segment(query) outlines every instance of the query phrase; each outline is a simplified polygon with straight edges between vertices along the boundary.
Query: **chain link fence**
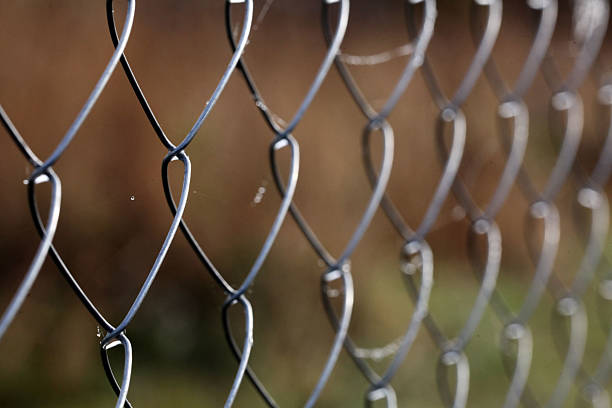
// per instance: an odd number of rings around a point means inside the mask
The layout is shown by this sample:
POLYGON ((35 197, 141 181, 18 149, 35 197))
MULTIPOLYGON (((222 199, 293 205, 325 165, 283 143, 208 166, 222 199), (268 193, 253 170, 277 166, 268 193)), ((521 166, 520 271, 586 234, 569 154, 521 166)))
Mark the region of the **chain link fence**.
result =
MULTIPOLYGON (((53 336, 97 345, 109 396, 115 393, 115 407, 139 406, 129 387, 146 369, 136 370, 133 363, 146 336, 139 336, 138 315, 147 312, 168 348, 186 350, 175 371, 193 358, 198 342, 207 345, 197 369, 201 371, 221 349, 184 326, 181 314, 206 312, 217 319, 197 321, 204 331, 223 330, 224 341, 216 338, 236 359, 224 359, 218 385, 207 384, 207 393, 223 394, 224 406, 351 406, 358 400, 368 406, 609 407, 612 339, 607 301, 612 299, 607 188, 612 164, 612 86, 605 42, 610 4, 603 0, 505 2, 494 0, 466 2, 401 1, 378 5, 339 0, 299 6, 249 0, 220 2, 215 10, 216 31, 202 38, 218 47, 193 68, 195 75, 217 80, 207 98, 202 84, 193 85, 195 100, 207 100, 191 126, 180 96, 156 93, 153 99, 180 117, 173 126, 164 126, 143 91, 156 88, 150 74, 141 89, 142 55, 155 52, 155 44, 128 46, 137 33, 139 12, 151 21, 150 4, 106 1, 106 40, 110 60, 61 139, 46 129, 59 127, 34 106, 30 114, 9 81, 20 69, 3 70, 0 118, 13 147, 3 147, 3 156, 12 169, 27 164, 21 202, 7 193, 5 218, 4 257, 7 261, 0 340, 14 343, 2 359, 20 365, 27 347, 28 303, 48 296, 78 303, 96 329, 96 337, 80 338, 75 328, 49 322, 53 336), (143 204, 131 213, 98 215, 84 195, 96 195, 94 181, 79 183, 89 165, 98 181, 110 178, 127 190, 135 184, 126 172, 150 179, 153 166, 140 156, 161 156, 150 198, 126 193, 121 205, 143 204), (299 41, 311 43, 311 35, 298 35, 291 47, 279 52, 266 29, 280 31, 300 13, 309 18, 318 13, 318 52, 298 50, 299 41), (130 225, 130 216, 167 228, 162 239, 144 228, 139 240, 119 243, 130 264, 109 275, 121 253, 103 251, 104 241, 115 242, 104 230, 130 225), (216 213, 197 197, 209 201, 249 179, 250 160, 268 168, 247 209, 221 202, 216 213), (198 299, 176 314, 163 306, 172 280, 187 282, 175 295, 186 299, 196 285, 222 301, 198 299), (44 292, 29 296, 45 269, 60 271, 47 278, 64 289, 58 297, 44 292), (86 141, 71 155, 71 148, 88 135, 112 133, 102 145, 88 149, 86 141), (27 218, 34 229, 12 233, 10 216, 27 218), (313 315, 329 320, 323 339, 311 340, 323 326, 308 320, 313 315), (274 77, 280 60, 294 63, 285 78, 274 77), (320 296, 323 307, 300 306, 304 296, 320 296), (472 362, 494 352, 499 368, 472 362), (74 246, 98 247, 98 263, 74 246), (108 112, 96 129, 86 123, 102 111, 108 112), (375 51, 364 56, 347 50, 371 45, 375 51), (134 128, 126 117, 137 116, 149 124, 134 128), (206 231, 217 216, 224 233, 206 231), (273 95, 271 103, 259 87, 260 77, 273 95), (214 174, 220 156, 229 173, 214 174), (103 90, 120 90, 105 105, 103 90), (133 69, 128 61, 129 53, 141 54, 133 69), (78 161, 65 177, 60 165, 78 161), (429 400, 414 385, 438 394, 429 400), (285 282, 285 275, 303 269, 308 270, 285 282), (603 330, 596 331, 588 323, 599 319, 603 330), (329 140, 344 132, 336 147, 329 140), (290 83, 300 75, 301 90, 290 83), (324 194, 312 192, 329 182, 324 194), (180 258, 198 260, 185 267, 180 258), (312 358, 317 367, 300 366, 312 358), (253 134, 263 141, 253 148, 253 134), (215 119, 216 108, 228 112, 215 119), (239 211, 252 214, 246 223, 239 211), (368 83, 364 70, 375 73, 368 83), (180 269, 199 271, 183 276, 180 269), (358 309, 369 296, 370 306, 358 309), (543 147, 549 135, 553 147, 543 147), (27 253, 28 263, 16 261, 27 253), (388 52, 380 44, 391 42, 388 52)), ((184 12, 174 10, 177 20, 146 26, 152 36, 185 36, 184 12)), ((3 4, 4 35, 17 51, 25 39, 13 36, 10 6, 3 4)), ((40 83, 35 93, 50 106, 72 97, 73 89, 65 85, 49 102, 40 83)), ((70 55, 83 60, 102 49, 95 38, 88 50, 70 44, 70 55)), ((41 388, 39 400, 6 399, 6 404, 52 406, 41 388)), ((177 70, 163 79, 176 85, 183 79, 177 70)), ((57 360, 57 376, 61 375, 71 356, 57 360)), ((203 40, 186 39, 172 47, 183 49, 203 40)), ((28 15, 44 20, 46 11, 35 7, 28 15)), ((155 405, 156 388, 145 390, 153 399, 143 405, 155 405)), ((101 8, 83 5, 78 11, 101 12, 101 8)))

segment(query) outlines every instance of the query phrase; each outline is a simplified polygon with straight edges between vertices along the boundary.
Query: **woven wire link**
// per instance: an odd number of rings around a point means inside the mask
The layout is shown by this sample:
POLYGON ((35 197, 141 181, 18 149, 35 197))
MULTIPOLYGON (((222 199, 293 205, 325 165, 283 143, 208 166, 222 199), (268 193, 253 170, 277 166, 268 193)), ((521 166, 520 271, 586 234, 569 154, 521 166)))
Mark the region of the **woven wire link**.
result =
POLYGON ((428 47, 436 32, 439 3, 435 0, 410 0, 402 3, 409 43, 374 55, 363 56, 346 53, 341 46, 350 21, 350 0, 322 0, 321 25, 327 49, 312 82, 292 116, 285 120, 268 106, 251 73, 245 49, 253 32, 261 25, 272 2, 267 1, 254 22, 254 0, 225 0, 225 22, 230 58, 216 86, 190 130, 175 143, 160 124, 148 102, 125 53, 136 11, 136 0, 129 0, 120 35, 117 31, 112 0, 106 0, 107 21, 114 52, 87 101, 47 160, 39 159, 1 105, 0 119, 8 135, 34 169, 25 182, 31 217, 40 236, 39 246, 21 283, 0 318, 0 341, 21 308, 46 258, 50 258, 88 313, 106 333, 99 344, 102 364, 107 380, 116 394, 116 408, 133 406, 128 400, 132 366, 132 344, 125 333, 147 297, 179 229, 204 269, 226 297, 220 312, 227 345, 238 362, 224 407, 232 407, 245 375, 268 407, 279 406, 249 363, 255 344, 253 307, 247 292, 261 271, 288 214, 325 268, 319 277, 322 303, 334 334, 325 363, 303 406, 314 407, 324 391, 344 349, 369 386, 362 391, 366 407, 383 400, 387 407, 397 407, 399 392, 392 383, 401 366, 411 364, 408 357, 423 324, 438 349, 436 378, 439 395, 444 406, 458 408, 469 406, 470 378, 470 355, 465 351, 489 306, 502 323, 499 351, 506 365, 509 383, 502 407, 563 407, 574 384, 580 392, 576 403, 609 408, 611 400, 606 390, 612 371, 612 332, 606 333, 607 341, 594 371, 583 365, 587 336, 587 312, 584 304, 589 288, 599 284, 599 296, 608 300, 612 285, 612 262, 606 256, 610 210, 605 188, 612 170, 612 77, 597 60, 609 22, 609 3, 603 0, 575 0, 572 4, 572 34, 579 47, 568 74, 563 78, 549 49, 557 24, 558 0, 526 1, 529 8, 538 16, 531 46, 511 87, 497 68, 493 54, 503 20, 503 0, 473 0, 468 24, 474 41, 474 55, 457 88, 449 95, 442 89, 435 65, 428 56, 428 47), (53 243, 61 212, 61 177, 52 169, 74 139, 119 63, 152 129, 167 152, 161 161, 162 185, 172 222, 135 299, 117 325, 111 323, 88 297, 53 243), (281 201, 265 240, 242 281, 234 288, 215 265, 184 219, 193 165, 187 152, 234 73, 241 76, 255 105, 273 137, 266 154, 281 201), (363 166, 372 190, 355 228, 338 255, 333 255, 294 202, 300 167, 299 125, 334 66, 363 118, 361 141, 363 166), (353 273, 362 266, 351 260, 378 210, 385 214, 401 241, 398 266, 415 306, 401 330, 401 336, 388 344, 372 349, 362 347, 349 332, 355 299, 353 273), (421 74, 437 112, 433 138, 442 172, 432 198, 421 198, 426 209, 417 226, 411 228, 387 190, 392 171, 396 133, 393 115, 417 74, 421 74), (427 239, 451 195, 470 221, 466 252, 479 285, 468 316, 455 333, 448 333, 428 307, 434 286, 434 250, 427 239), (460 169, 472 121, 462 110, 479 79, 485 79, 496 97, 500 144, 506 155, 503 170, 489 199, 477 203, 460 169), (505 245, 496 218, 514 186, 529 204, 525 217, 527 234, 537 236, 538 223, 543 225, 543 238, 540 246, 526 240, 533 265, 532 278, 518 310, 514 310, 496 287, 505 245), (544 187, 538 188, 523 163, 528 144, 532 114, 524 98, 540 72, 552 92, 549 100, 551 129, 561 129, 560 134, 550 135, 561 144, 544 187), (551 321, 554 338, 566 338, 567 349, 558 348, 562 366, 551 394, 540 402, 528 380, 534 353, 534 336, 529 323, 548 287, 556 306, 551 321), (555 199, 571 177, 579 185, 574 202, 591 216, 588 226, 575 216, 576 227, 585 231, 583 257, 568 286, 554 272, 559 247, 562 216, 555 199), (586 117, 579 87, 591 76, 597 85, 598 102, 607 114, 607 130, 594 167, 587 172, 577 158, 586 117), (381 109, 375 109, 351 71, 354 65, 375 66, 404 57, 405 65, 381 109), (51 183, 50 212, 45 220, 39 212, 36 185, 51 183), (176 200, 168 174, 171 161, 183 163, 182 186, 176 200), (117 380, 107 352, 117 346, 123 347, 124 361, 121 381, 117 380), (232 332, 230 309, 241 308, 245 323, 243 340, 232 332), (370 360, 391 357, 385 371, 376 371, 370 360), (383 141, 380 159, 373 157, 372 140, 377 136, 383 141), (278 156, 283 149, 289 150, 289 168, 284 172, 278 156), (237 7, 242 7, 243 18, 236 31, 232 14, 237 7), (454 388, 448 378, 452 369, 455 377, 454 388), (597 277, 601 264, 607 272, 597 277), (485 254, 477 249, 484 242, 485 254))

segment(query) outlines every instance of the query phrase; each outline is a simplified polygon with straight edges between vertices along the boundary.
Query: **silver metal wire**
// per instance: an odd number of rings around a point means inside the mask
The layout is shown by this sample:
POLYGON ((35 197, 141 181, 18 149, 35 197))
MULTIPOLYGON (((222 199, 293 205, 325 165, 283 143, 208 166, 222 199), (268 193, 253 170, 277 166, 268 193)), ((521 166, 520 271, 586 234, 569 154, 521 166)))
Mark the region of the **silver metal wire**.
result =
POLYGON ((538 16, 532 43, 513 86, 509 87, 495 63, 494 52, 503 21, 503 0, 473 0, 469 22, 475 52, 455 91, 447 95, 428 50, 436 34, 440 4, 435 0, 406 0, 402 6, 410 42, 399 47, 364 56, 346 52, 341 45, 349 28, 351 0, 321 0, 321 25, 327 50, 309 87, 291 118, 285 121, 268 106, 247 66, 245 49, 254 31, 261 26, 273 2, 267 0, 253 24, 254 0, 225 0, 225 25, 231 56, 215 88, 188 132, 174 143, 159 123, 125 54, 135 15, 135 0, 129 0, 121 32, 117 32, 112 0, 106 0, 106 17, 114 53, 69 129, 46 160, 39 159, 1 105, 0 122, 22 155, 34 168, 25 183, 30 214, 41 241, 22 280, 0 318, 0 341, 17 315, 33 285, 46 258, 50 258, 87 312, 106 333, 100 342, 100 356, 106 379, 116 395, 115 408, 132 407, 128 399, 134 348, 126 333, 151 289, 179 229, 203 267, 225 298, 220 312, 226 341, 238 364, 223 406, 233 406, 245 375, 268 407, 279 405, 257 376, 249 360, 254 346, 261 347, 254 337, 254 309, 248 295, 276 241, 289 214, 325 269, 319 276, 323 307, 333 330, 333 339, 323 366, 303 406, 311 408, 320 401, 344 349, 368 384, 362 391, 366 407, 383 401, 387 407, 396 407, 402 390, 392 385, 401 367, 412 363, 408 357, 423 325, 437 347, 436 382, 441 401, 446 407, 462 408, 470 405, 470 357, 467 348, 489 307, 502 323, 499 348, 510 381, 500 404, 504 407, 563 407, 574 384, 579 392, 576 403, 610 408, 610 397, 606 391, 612 372, 612 329, 605 333, 607 339, 594 371, 582 364, 587 342, 588 312, 584 302, 594 284, 599 284, 601 301, 612 299, 612 263, 607 257, 610 210, 606 189, 612 170, 612 75, 597 61, 609 22, 608 0, 573 0, 571 33, 578 48, 570 71, 564 78, 550 49, 558 22, 558 0, 529 0, 524 3, 538 16), (53 242, 60 220, 62 182, 53 168, 75 138, 119 63, 160 144, 168 151, 161 160, 162 187, 172 223, 135 298, 116 326, 97 309, 60 255, 53 242), (187 150, 206 122, 236 69, 242 77, 249 95, 273 136, 266 156, 281 200, 265 239, 243 280, 234 288, 207 254, 184 220, 192 173, 200 163, 192 163, 187 150), (334 66, 363 119, 360 143, 365 174, 372 189, 350 236, 337 255, 333 255, 294 202, 300 167, 300 137, 298 127, 334 66), (403 334, 391 343, 373 349, 363 348, 350 329, 355 299, 354 272, 363 266, 352 260, 379 209, 386 217, 403 243, 399 247, 399 269, 414 305, 410 316, 398 330, 403 334), (436 251, 427 240, 451 194, 470 223, 466 251, 479 286, 468 314, 455 333, 448 333, 428 305, 433 295, 436 251), (486 79, 497 101, 500 147, 507 153, 503 169, 488 200, 477 202, 460 169, 472 125, 478 118, 471 117, 462 110, 480 78, 486 79), (411 227, 388 191, 394 161, 406 160, 393 152, 398 138, 423 138, 436 149, 442 171, 432 197, 416 197, 426 210, 415 228, 411 227), (539 223, 543 228, 541 243, 525 240, 533 265, 533 274, 518 308, 513 308, 496 287, 502 268, 504 243, 497 217, 515 186, 529 206, 524 216, 526 235, 536 237, 539 223), (558 347, 562 367, 546 402, 540 402, 529 380, 536 338, 529 324, 547 288, 556 303, 551 322, 554 337, 568 345, 558 347), (524 163, 534 109, 524 100, 539 73, 550 87, 549 118, 552 139, 561 141, 544 186, 539 189, 524 163), (577 210, 590 213, 588 224, 574 217, 577 228, 584 230, 583 257, 568 286, 555 272, 561 237, 563 215, 556 203, 561 191, 572 177, 577 186, 575 197, 577 210), (438 112, 431 134, 401 135, 394 130, 401 99, 411 91, 410 84, 420 75, 438 112), (607 129, 594 166, 583 166, 577 158, 585 122, 585 111, 580 88, 590 74, 595 79, 599 104, 605 111, 607 129), (379 111, 361 88, 350 66, 363 65, 375 70, 377 66, 402 57, 406 63, 379 111), (35 186, 47 182, 51 184, 50 205, 46 219, 40 213, 35 186), (177 200, 169 182, 169 165, 174 160, 182 163, 182 183, 177 200), (239 307, 245 319, 243 340, 232 332, 231 308, 239 307), (117 380, 108 352, 122 346, 124 360, 121 381, 117 380), (233 8, 243 7, 239 33, 234 29, 233 8), (388 357, 391 361, 379 372, 369 360, 388 357), (382 147, 379 159, 373 158, 373 137, 380 137, 382 147), (289 168, 282 172, 279 153, 288 150, 289 168), (597 273, 602 264, 607 272, 597 273))

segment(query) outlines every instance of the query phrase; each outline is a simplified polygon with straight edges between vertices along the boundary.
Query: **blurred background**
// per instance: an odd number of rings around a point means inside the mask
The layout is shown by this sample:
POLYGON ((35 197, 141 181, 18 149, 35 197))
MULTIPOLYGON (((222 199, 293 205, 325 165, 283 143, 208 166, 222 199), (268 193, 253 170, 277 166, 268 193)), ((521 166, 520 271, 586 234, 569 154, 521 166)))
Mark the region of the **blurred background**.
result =
MULTIPOLYGON (((54 168, 62 180, 63 194, 59 225, 54 242, 72 272, 101 312, 115 325, 123 318, 154 260, 173 218, 163 197, 160 166, 166 152, 148 122, 119 66, 76 138, 54 168)), ((114 50, 106 27, 105 2, 29 0, 0 2, 0 102, 38 157, 47 157, 68 128, 114 50)), ((225 296, 178 233, 146 301, 127 331, 135 352, 129 400, 137 407, 222 406, 238 366, 223 337, 221 309, 225 296)), ((185 219, 209 257, 232 285, 242 282, 258 252, 281 202, 268 164, 268 147, 273 136, 258 112, 242 77, 236 72, 188 151, 194 167, 185 219)), ((0 343, 0 407, 110 407, 116 400, 100 365, 98 327, 49 260, 17 317, 0 343)), ((303 406, 324 366, 334 334, 321 305, 319 279, 324 267, 289 216, 248 296, 253 303, 255 323, 251 365, 280 406, 303 406)), ((224 1, 138 1, 133 29, 126 52, 142 88, 167 135, 176 143, 184 138, 207 101, 232 53, 224 31, 224 1)), ((332 255, 341 254, 372 194, 361 161, 361 132, 366 122, 333 66, 315 99, 294 134, 301 146, 301 163, 295 201, 332 255)), ((281 118, 290 119, 302 100, 326 52, 318 1, 255 0, 253 30, 244 57, 269 107, 281 118)), ((399 267, 402 240, 380 210, 351 259, 356 299, 349 333, 361 347, 383 347, 401 337, 414 309, 399 267)), ((391 116, 396 148, 388 193, 410 226, 419 225, 441 174, 434 134, 438 110, 418 72, 391 116)), ((466 240, 470 225, 451 193, 428 239, 435 255, 435 281, 429 308, 450 338, 459 332, 480 286, 467 257, 466 240)), ((39 242, 28 209, 24 179, 33 171, 2 129, 0 137, 0 226, 0 310, 4 310, 30 263, 39 242)), ((497 185, 505 160, 496 115, 498 101, 482 76, 465 104, 467 143, 460 173, 478 203, 485 204, 497 185)), ((470 1, 438 0, 439 16, 427 55, 447 95, 460 83, 475 50, 469 28, 470 1)), ((375 54, 409 43, 401 0, 353 0, 342 51, 351 55, 375 54)), ((497 218, 503 240, 502 266, 496 287, 516 311, 535 271, 525 241, 528 202, 515 186, 497 218)), ((510 380, 504 369, 499 345, 502 322, 488 309, 466 352, 471 363, 469 407, 502 406, 510 380)), ((400 406, 440 407, 435 374, 439 351, 423 328, 393 382, 400 406)), ((558 155, 559 136, 548 127, 550 91, 540 73, 525 98, 530 110, 530 135, 524 164, 541 189, 558 155)), ((529 384, 537 400, 546 401, 557 381, 566 351, 553 347, 560 335, 550 319, 555 304, 552 295, 545 294, 531 322, 535 345, 529 384)), ((537 13, 522 2, 506 1, 501 32, 493 53, 504 78, 512 84, 520 71, 537 27, 537 13)), ((580 180, 571 175, 558 197, 562 231, 555 272, 563 282, 571 282, 583 255, 589 213, 575 208, 580 180)), ((601 73, 612 67, 609 35, 593 73, 581 89, 585 107, 585 127, 577 162, 587 170, 593 168, 607 131, 607 117, 595 99, 601 73)), ((344 351, 318 403, 320 407, 361 406, 368 385, 344 351)), ((408 60, 404 55, 380 65, 351 67, 353 74, 374 106, 381 108, 408 60)), ((599 297, 597 278, 585 297, 590 325, 584 367, 591 372, 600 359, 610 322, 612 307, 599 297)), ((562 0, 551 50, 564 73, 570 69, 577 47, 571 36, 571 2, 562 0)), ((264 407, 248 380, 243 381, 235 407, 264 407)), ((171 171, 175 188, 179 188, 182 169, 178 164, 171 171)), ((117 21, 123 20, 127 1, 116 1, 117 21)), ((39 186, 42 210, 48 205, 48 186, 39 186)), ((244 324, 239 311, 233 317, 238 334, 244 324)), ((382 372, 392 359, 372 362, 382 372)), ((573 386, 566 406, 573 406, 577 388, 573 386)), ((115 365, 120 370, 122 355, 117 350, 115 365)))

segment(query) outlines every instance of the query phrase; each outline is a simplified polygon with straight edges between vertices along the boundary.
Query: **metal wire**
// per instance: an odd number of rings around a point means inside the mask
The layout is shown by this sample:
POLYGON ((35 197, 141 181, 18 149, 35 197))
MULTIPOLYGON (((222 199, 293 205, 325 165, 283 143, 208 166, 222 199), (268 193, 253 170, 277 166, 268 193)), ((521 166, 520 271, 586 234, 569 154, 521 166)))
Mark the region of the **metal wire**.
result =
MULTIPOLYGON (((254 344, 254 311, 247 293, 262 270, 288 214, 325 268, 319 277, 322 302, 334 335, 325 363, 303 406, 315 407, 330 380, 344 348, 369 386, 363 391, 366 407, 383 400, 387 407, 398 407, 398 392, 392 384, 401 367, 411 362, 407 359, 423 324, 438 350, 435 382, 444 406, 458 408, 468 406, 470 386, 470 358, 466 350, 489 305, 502 323, 500 350, 510 380, 502 407, 563 407, 574 384, 579 389, 577 402, 599 407, 611 406, 606 388, 612 375, 612 328, 595 369, 590 371, 582 364, 587 340, 586 296, 595 284, 612 286, 612 262, 606 258, 610 211, 606 188, 612 169, 612 77, 597 61, 609 21, 609 3, 603 0, 576 0, 572 3, 573 41, 580 46, 569 72, 564 79, 550 50, 558 12, 557 0, 527 0, 527 6, 539 17, 533 41, 513 86, 509 87, 495 64, 493 53, 502 24, 502 0, 473 0, 469 22, 475 49, 471 62, 454 92, 446 94, 427 51, 436 32, 438 8, 437 0, 408 0, 402 6, 410 43, 365 57, 345 52, 341 46, 349 25, 349 0, 321 0, 321 24, 327 50, 308 89, 291 118, 285 121, 267 105, 247 65, 245 50, 252 32, 262 25, 273 1, 266 1, 253 27, 254 0, 224 0, 226 34, 232 54, 216 86, 190 130, 175 144, 159 123, 125 54, 135 15, 135 0, 129 0, 120 36, 117 31, 112 0, 106 0, 106 17, 114 52, 89 97, 47 160, 40 160, 0 105, 0 121, 24 158, 35 168, 25 181, 30 214, 41 240, 27 271, 0 318, 0 341, 17 315, 48 256, 92 318, 106 331, 100 343, 100 356, 106 378, 117 397, 115 407, 133 407, 128 398, 132 370, 133 348, 126 332, 147 297, 179 229, 204 269, 226 297, 220 312, 226 341, 238 364, 224 407, 232 407, 245 374, 267 406, 279 406, 249 364, 254 344), (117 325, 112 324, 88 297, 53 243, 60 220, 62 180, 53 167, 73 141, 119 63, 160 144, 168 151, 161 160, 162 188, 171 216, 171 224, 136 297, 117 325), (229 283, 183 220, 188 198, 193 164, 186 151, 201 130, 236 68, 241 74, 252 100, 272 134, 267 157, 281 201, 265 239, 244 278, 236 288, 229 283), (332 255, 294 201, 300 167, 299 126, 332 68, 333 64, 364 120, 360 137, 364 170, 372 190, 352 233, 337 256, 332 255), (355 301, 353 272, 363 267, 352 259, 379 209, 385 214, 401 241, 399 268, 414 306, 410 317, 400 329, 403 334, 393 342, 374 349, 362 348, 349 330, 355 301), (438 111, 432 135, 407 135, 433 141, 442 171, 432 198, 417 197, 426 209, 416 228, 411 228, 387 190, 392 172, 396 134, 393 114, 419 72, 438 111), (435 251, 427 240, 451 193, 470 223, 466 252, 480 285, 467 317, 454 334, 449 334, 428 306, 434 287, 435 251), (506 152, 505 164, 491 196, 486 202, 477 202, 460 170, 472 120, 462 110, 480 78, 484 76, 498 101, 497 112, 501 148, 506 152), (525 240, 535 268, 518 311, 513 309, 495 286, 502 267, 502 231, 495 220, 515 185, 529 205, 525 216, 527 236, 536 237, 538 224, 543 224, 543 241, 525 240), (543 187, 539 189, 524 164, 533 109, 523 100, 540 71, 550 89, 550 129, 562 129, 556 160, 543 187), (551 394, 541 404, 528 380, 534 354, 534 335, 529 324, 547 288, 556 303, 551 322, 556 342, 567 346, 558 346, 562 366, 551 394), (584 254, 569 286, 554 273, 560 243, 562 214, 555 201, 571 176, 578 185, 575 199, 578 210, 591 214, 588 225, 574 216, 577 227, 585 231, 584 254), (596 79, 598 102, 605 110, 608 127, 595 164, 588 173, 577 159, 586 115, 579 89, 590 73, 596 79), (377 66, 404 57, 405 66, 380 110, 375 109, 351 71, 351 65, 377 66), (47 182, 51 185, 50 206, 46 220, 41 216, 35 186, 47 182), (182 162, 182 184, 176 200, 168 175, 171 161, 182 162), (244 317, 244 337, 241 342, 232 331, 231 307, 240 307, 244 317), (120 383, 107 353, 118 346, 123 347, 124 361, 120 383), (234 33, 232 15, 236 2, 244 8, 239 34, 234 33), (289 150, 289 165, 284 178, 278 156, 283 149, 289 150), (379 134, 383 147, 378 161, 373 156, 372 139, 379 134), (377 371, 368 360, 391 357, 384 371, 377 371), (610 272, 597 276, 601 264, 610 272), (454 390, 448 374, 454 369, 454 390), (478 249, 483 242, 487 248, 484 254, 478 249)), ((560 136, 549 131, 555 141, 560 136)))

